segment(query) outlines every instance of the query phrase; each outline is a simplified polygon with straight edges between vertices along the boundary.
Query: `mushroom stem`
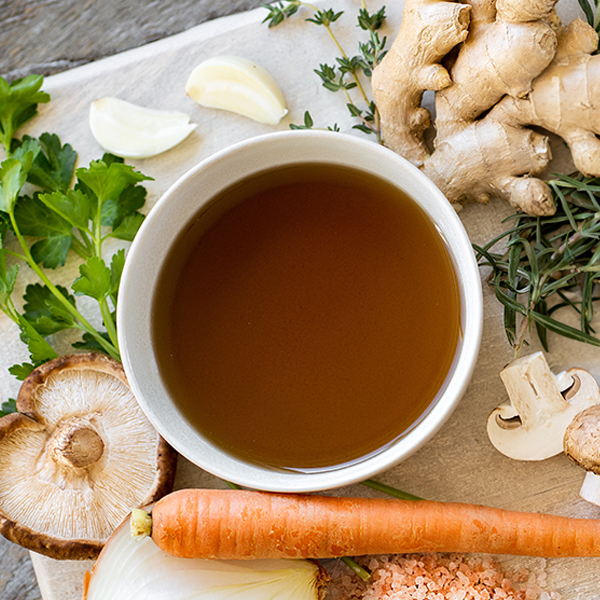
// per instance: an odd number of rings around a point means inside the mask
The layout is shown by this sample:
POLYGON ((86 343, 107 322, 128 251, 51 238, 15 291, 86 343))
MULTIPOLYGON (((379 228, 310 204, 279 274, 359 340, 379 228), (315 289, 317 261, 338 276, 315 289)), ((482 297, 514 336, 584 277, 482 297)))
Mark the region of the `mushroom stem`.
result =
POLYGON ((17 413, 0 418, 0 529, 3 536, 37 553, 61 560, 96 559, 105 541, 135 506, 148 506, 172 490, 174 479, 177 454, 159 435, 146 418, 128 384, 122 364, 99 352, 62 356, 44 363, 33 370, 22 383, 16 402, 17 413))
POLYGON ((77 418, 72 418, 61 425, 56 431, 53 437, 52 445, 55 458, 60 462, 66 462, 70 465, 76 468, 86 468, 96 463, 101 457, 104 451, 104 443, 101 437, 89 422, 83 419, 77 418))
POLYGON ((587 471, 579 493, 580 497, 593 504, 600 505, 600 476, 591 471, 587 471))
POLYGON ((542 353, 536 353, 512 362, 499 374, 502 379, 513 405, 520 417, 522 422, 526 427, 541 421, 547 421, 556 414, 565 410, 566 402, 559 390, 556 379, 542 353))
POLYGON ((600 404, 600 390, 593 376, 585 370, 578 368, 572 368, 556 376, 551 371, 542 352, 538 352, 511 362, 500 374, 509 396, 509 400, 502 403, 490 414, 487 424, 488 435, 491 442, 499 451, 509 457, 520 460, 542 460, 558 454, 563 451, 563 440, 566 429, 576 415, 588 407, 600 404))

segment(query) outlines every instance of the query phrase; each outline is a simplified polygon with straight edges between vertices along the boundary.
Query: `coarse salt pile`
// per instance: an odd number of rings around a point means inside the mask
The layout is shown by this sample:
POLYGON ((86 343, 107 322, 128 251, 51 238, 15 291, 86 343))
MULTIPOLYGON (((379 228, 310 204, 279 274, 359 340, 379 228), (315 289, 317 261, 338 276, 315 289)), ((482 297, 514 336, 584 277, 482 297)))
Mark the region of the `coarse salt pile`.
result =
POLYGON ((370 571, 372 575, 369 581, 363 581, 340 562, 332 569, 329 590, 329 600, 540 600, 560 600, 559 593, 545 591, 546 577, 543 567, 540 573, 535 573, 523 568, 516 573, 504 572, 493 558, 458 554, 414 554, 410 555, 384 555, 357 558, 357 562, 370 571))

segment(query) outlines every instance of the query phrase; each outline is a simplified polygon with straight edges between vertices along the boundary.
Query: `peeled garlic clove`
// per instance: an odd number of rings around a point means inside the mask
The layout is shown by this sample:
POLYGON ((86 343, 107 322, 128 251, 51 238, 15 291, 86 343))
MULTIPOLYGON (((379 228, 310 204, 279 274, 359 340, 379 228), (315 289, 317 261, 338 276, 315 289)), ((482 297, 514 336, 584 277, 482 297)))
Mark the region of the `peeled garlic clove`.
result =
POLYGON ((90 108, 89 122, 93 136, 104 149, 118 156, 128 158, 143 158, 153 156, 172 148, 183 140, 196 128, 196 124, 189 123, 190 117, 184 113, 146 108, 114 97, 107 97, 94 101, 90 108))
POLYGON ((276 125, 287 112, 285 100, 279 86, 269 72, 262 67, 247 59, 234 56, 219 56, 204 61, 193 70, 186 84, 186 93, 195 101, 202 106, 227 110, 250 118, 258 122, 276 125))

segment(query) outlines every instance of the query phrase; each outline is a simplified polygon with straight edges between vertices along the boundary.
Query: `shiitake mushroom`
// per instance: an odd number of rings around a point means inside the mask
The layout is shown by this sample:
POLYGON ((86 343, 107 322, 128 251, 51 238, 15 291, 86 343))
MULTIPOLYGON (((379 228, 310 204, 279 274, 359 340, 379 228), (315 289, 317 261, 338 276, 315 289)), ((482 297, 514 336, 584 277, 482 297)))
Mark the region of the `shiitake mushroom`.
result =
POLYGON ((133 508, 153 502, 172 490, 177 454, 158 434, 144 415, 128 385, 122 364, 98 352, 59 357, 35 369, 23 382, 16 402, 17 412, 0 418, 0 533, 8 539, 36 552, 58 559, 91 559, 96 557, 112 532, 133 508))

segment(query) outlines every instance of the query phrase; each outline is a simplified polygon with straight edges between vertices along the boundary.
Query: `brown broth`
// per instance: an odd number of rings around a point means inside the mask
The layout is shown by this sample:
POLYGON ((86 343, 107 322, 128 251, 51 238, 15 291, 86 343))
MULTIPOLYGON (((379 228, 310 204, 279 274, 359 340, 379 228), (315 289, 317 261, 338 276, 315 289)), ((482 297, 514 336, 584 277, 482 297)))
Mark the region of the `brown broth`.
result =
POLYGON ((231 188, 209 205, 210 226, 198 219, 175 244, 162 273, 153 310, 153 339, 160 372, 178 408, 190 424, 230 454, 274 467, 293 469, 322 469, 362 458, 392 442, 416 424, 437 396, 453 364, 460 337, 460 295, 452 260, 435 226, 415 202, 392 185, 366 173, 340 166, 302 165, 265 172, 231 188))

